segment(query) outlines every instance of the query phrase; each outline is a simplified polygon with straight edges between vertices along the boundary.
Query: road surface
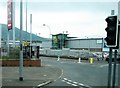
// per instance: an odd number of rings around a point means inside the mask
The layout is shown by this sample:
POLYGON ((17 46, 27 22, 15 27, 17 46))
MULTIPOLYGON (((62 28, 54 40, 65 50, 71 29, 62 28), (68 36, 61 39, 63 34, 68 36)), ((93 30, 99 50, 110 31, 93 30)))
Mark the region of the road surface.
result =
MULTIPOLYGON (((107 86, 108 74, 108 63, 104 61, 95 62, 92 64, 91 64, 87 61, 86 61, 79 63, 78 64, 78 60, 74 60, 68 59, 60 58, 60 60, 57 58, 45 57, 41 57, 42 61, 43 66, 44 65, 48 65, 48 66, 50 65, 58 67, 62 69, 62 72, 61 77, 53 82, 47 85, 48 86, 66 86, 73 87, 77 86, 75 87, 86 88, 84 87, 89 88, 95 86, 107 86)), ((118 75, 117 73, 116 80, 116 85, 118 85, 118 75)), ((118 66, 117 64, 117 68, 118 70, 118 66)), ((54 72, 53 73, 54 75, 54 72)))

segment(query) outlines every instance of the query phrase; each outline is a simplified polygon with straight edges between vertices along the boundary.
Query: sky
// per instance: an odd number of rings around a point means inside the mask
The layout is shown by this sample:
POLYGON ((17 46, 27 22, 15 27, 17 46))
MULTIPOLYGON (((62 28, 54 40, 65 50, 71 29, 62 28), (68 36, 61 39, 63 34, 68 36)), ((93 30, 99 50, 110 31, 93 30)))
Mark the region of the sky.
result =
MULTIPOLYGON (((105 18, 111 15, 111 10, 115 10, 115 15, 119 14, 118 13, 118 1, 120 0, 100 0, 98 3, 98 0, 56 0, 27 0, 27 30, 29 33, 30 31, 30 14, 32 14, 32 33, 42 37, 49 38, 50 33, 51 34, 66 33, 70 34, 67 36, 72 37, 87 38, 91 38, 106 37, 106 33, 105 29, 107 25, 105 21, 105 18), (47 26, 43 26, 44 23, 47 26)), ((0 12, 2 12, 0 15, 0 23, 7 24, 7 0, 1 0, 0 3, 0 12)), ((19 28, 20 28, 20 8, 19 1, 21 0, 16 0, 15 7, 15 26, 19 28)), ((23 30, 25 30, 26 32, 26 0, 23 0, 23 30)))

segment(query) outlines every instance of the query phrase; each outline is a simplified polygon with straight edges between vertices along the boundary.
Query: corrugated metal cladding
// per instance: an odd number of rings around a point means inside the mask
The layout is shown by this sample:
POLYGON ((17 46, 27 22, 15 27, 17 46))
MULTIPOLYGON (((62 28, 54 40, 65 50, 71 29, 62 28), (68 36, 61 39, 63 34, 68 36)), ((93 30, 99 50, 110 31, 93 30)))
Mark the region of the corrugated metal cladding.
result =
POLYGON ((101 38, 91 38, 87 39, 70 39, 66 41, 67 43, 67 48, 76 49, 82 49, 94 51, 101 51, 103 46, 103 39, 101 38))

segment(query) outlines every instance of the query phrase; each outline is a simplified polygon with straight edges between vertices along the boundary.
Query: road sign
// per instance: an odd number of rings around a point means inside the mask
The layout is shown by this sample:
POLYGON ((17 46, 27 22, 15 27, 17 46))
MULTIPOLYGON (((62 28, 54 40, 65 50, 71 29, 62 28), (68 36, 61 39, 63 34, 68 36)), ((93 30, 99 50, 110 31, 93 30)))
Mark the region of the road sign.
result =
POLYGON ((29 42, 25 41, 27 42, 24 42, 24 46, 29 46, 29 42))
POLYGON ((7 22, 8 28, 8 30, 11 30, 12 28, 12 0, 8 0, 7 6, 8 10, 8 15, 7 13, 8 18, 7 20, 8 24, 7 22))

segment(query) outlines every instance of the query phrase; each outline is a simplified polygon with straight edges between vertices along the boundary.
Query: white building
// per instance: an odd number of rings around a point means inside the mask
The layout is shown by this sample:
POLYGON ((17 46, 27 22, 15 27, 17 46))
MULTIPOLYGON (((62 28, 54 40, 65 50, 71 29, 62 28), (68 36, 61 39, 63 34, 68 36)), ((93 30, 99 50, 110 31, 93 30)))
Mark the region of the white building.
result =
POLYGON ((87 50, 92 51, 101 52, 103 50, 104 46, 104 42, 103 38, 88 38, 84 39, 68 39, 66 40, 67 46, 66 44, 67 48, 74 49, 76 49, 79 50, 77 49, 82 50, 87 50))

